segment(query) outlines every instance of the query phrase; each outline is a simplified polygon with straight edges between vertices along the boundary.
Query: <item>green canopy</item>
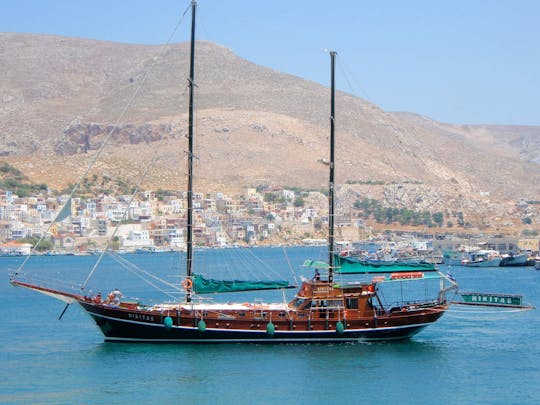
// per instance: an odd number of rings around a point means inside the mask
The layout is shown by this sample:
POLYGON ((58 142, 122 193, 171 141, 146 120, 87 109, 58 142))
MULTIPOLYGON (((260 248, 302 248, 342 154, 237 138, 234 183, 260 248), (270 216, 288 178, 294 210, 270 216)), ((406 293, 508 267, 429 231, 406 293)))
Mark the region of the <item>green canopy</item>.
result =
MULTIPOLYGON (((334 255, 335 259, 335 272, 343 274, 356 274, 379 273, 409 272, 420 271, 424 272, 437 271, 437 270, 434 264, 426 263, 409 263, 396 261, 396 262, 380 264, 375 264, 360 260, 353 257, 343 257, 338 255, 334 255)), ((306 267, 321 269, 328 269, 328 263, 319 261, 305 260, 303 266, 306 267)))
POLYGON ((225 280, 207 279, 199 275, 193 275, 192 279, 193 283, 193 291, 198 294, 200 294, 234 292, 256 290, 278 289, 287 288, 293 288, 296 286, 289 285, 289 282, 284 280, 268 281, 254 281, 232 280, 225 280))
POLYGON ((343 257, 335 254, 336 273, 353 274, 378 273, 411 272, 417 271, 428 272, 437 270, 434 264, 426 263, 410 263, 397 261, 389 263, 379 264, 375 264, 352 257, 343 257))
MULTIPOLYGON (((396 261, 396 262, 381 264, 375 264, 360 260, 353 257, 343 257, 335 254, 335 272, 343 274, 356 274, 379 273, 409 272, 420 271, 424 272, 437 271, 437 270, 434 264, 426 263, 409 263, 396 261)), ((324 269, 328 269, 328 264, 324 262, 309 260, 305 260, 303 266, 313 268, 324 269)))

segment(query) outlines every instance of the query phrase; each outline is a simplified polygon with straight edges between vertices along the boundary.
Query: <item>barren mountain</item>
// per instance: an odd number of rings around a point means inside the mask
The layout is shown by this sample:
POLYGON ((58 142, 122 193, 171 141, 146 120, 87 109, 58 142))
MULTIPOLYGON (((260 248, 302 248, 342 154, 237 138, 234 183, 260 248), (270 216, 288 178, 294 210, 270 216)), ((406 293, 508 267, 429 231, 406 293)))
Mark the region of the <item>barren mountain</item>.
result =
MULTIPOLYGON (((143 186, 154 188, 180 188, 184 183, 187 118, 187 81, 189 46, 183 43, 166 46, 143 46, 50 36, 22 34, 0 34, 0 152, 2 160, 15 166, 33 180, 59 189, 79 179, 106 139, 108 143, 90 173, 120 177, 135 185, 144 174, 143 186)), ((476 210, 481 215, 510 215, 517 200, 536 200, 540 194, 540 127, 498 126, 464 126, 444 124, 414 114, 386 112, 365 100, 339 91, 336 102, 337 182, 349 184, 344 194, 378 196, 393 204, 427 205, 436 209, 476 210), (364 184, 384 181, 379 187, 364 184)), ((329 91, 324 86, 253 64, 237 56, 227 48, 209 42, 198 42, 196 68, 196 142, 198 173, 197 187, 202 190, 226 190, 264 183, 322 189, 327 181, 327 168, 322 162, 328 157, 329 91)))

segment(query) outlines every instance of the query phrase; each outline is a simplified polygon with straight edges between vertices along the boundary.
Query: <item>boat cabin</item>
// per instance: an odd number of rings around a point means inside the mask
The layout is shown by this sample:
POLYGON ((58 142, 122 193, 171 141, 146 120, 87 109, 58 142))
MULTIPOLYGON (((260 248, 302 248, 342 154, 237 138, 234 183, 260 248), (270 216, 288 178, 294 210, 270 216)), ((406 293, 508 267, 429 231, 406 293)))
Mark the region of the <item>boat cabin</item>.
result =
POLYGON ((298 311, 305 311, 318 312, 322 315, 331 314, 337 312, 346 313, 349 318, 354 317, 368 317, 373 316, 374 310, 381 310, 382 306, 376 294, 376 289, 375 284, 369 283, 359 283, 333 284, 326 281, 315 281, 304 281, 300 290, 293 300, 289 303, 289 307, 298 311))

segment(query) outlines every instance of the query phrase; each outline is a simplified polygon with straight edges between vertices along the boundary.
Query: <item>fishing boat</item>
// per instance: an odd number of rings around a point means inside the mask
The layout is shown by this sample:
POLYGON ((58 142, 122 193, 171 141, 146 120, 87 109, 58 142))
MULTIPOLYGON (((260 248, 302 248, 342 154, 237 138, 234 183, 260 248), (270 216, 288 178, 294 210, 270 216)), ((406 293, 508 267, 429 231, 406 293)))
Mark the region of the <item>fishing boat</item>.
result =
POLYGON ((529 259, 529 255, 526 253, 520 253, 516 254, 512 253, 507 254, 501 255, 501 261, 498 265, 502 267, 515 266, 526 266, 529 259))
POLYGON ((480 250, 469 253, 469 258, 462 260, 461 265, 467 267, 498 267, 500 264, 502 259, 498 251, 481 249, 483 250, 480 250))
POLYGON ((108 299, 89 295, 83 290, 72 292, 47 287, 18 279, 17 272, 11 279, 12 285, 28 288, 64 301, 67 305, 78 304, 92 317, 107 342, 197 343, 208 342, 252 342, 265 343, 356 342, 362 340, 383 340, 408 338, 439 319, 448 308, 447 293, 457 287, 453 280, 437 271, 427 274, 422 271, 391 273, 364 280, 335 279, 339 265, 335 263, 334 222, 334 134, 335 118, 334 109, 335 87, 334 71, 336 52, 329 52, 331 63, 329 189, 328 263, 310 262, 309 271, 315 270, 314 276, 303 280, 293 298, 286 302, 284 290, 292 287, 288 281, 276 280, 268 282, 233 280, 221 280, 204 277, 192 270, 194 249, 193 236, 194 219, 193 214, 193 114, 195 46, 195 23, 196 1, 191 2, 191 44, 189 78, 189 104, 187 169, 186 273, 181 283, 185 291, 181 302, 146 305, 140 301, 135 302, 121 301, 119 292, 114 291, 108 299), (261 290, 266 289, 283 290, 283 302, 266 303, 262 302, 214 303, 200 298, 207 293, 261 290), (422 297, 413 300, 403 297, 389 303, 380 292, 385 285, 396 287, 421 282, 422 297), (423 287, 428 281, 435 281, 437 288, 433 298, 426 298, 423 287))
POLYGON ((451 250, 446 250, 444 251, 443 252, 443 264, 448 265, 461 265, 461 264, 468 256, 468 251, 464 250, 455 251, 451 250))

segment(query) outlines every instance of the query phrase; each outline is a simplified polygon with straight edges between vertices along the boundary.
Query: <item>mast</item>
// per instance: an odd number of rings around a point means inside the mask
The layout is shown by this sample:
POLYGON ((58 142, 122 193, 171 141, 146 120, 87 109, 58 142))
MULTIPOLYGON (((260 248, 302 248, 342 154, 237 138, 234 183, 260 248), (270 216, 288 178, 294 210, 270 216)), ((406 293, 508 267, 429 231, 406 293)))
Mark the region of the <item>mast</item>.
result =
MULTIPOLYGON (((193 111, 194 107, 193 103, 194 93, 194 73, 195 51, 195 31, 196 1, 192 0, 191 5, 192 16, 191 27, 191 36, 190 69, 188 82, 189 90, 189 107, 188 130, 188 174, 187 197, 187 236, 186 273, 187 277, 192 277, 193 245, 193 158, 194 154, 193 141, 193 111)), ((189 290, 188 290, 187 299, 188 303, 191 299, 189 290)))
POLYGON ((338 52, 330 51, 331 63, 331 95, 330 118, 330 158, 329 167, 330 171, 329 178, 329 186, 328 201, 329 205, 328 216, 329 221, 328 250, 329 255, 328 268, 328 282, 333 283, 333 278, 335 266, 334 253, 334 142, 335 144, 334 135, 334 120, 335 116, 334 112, 335 90, 335 58, 338 52))

